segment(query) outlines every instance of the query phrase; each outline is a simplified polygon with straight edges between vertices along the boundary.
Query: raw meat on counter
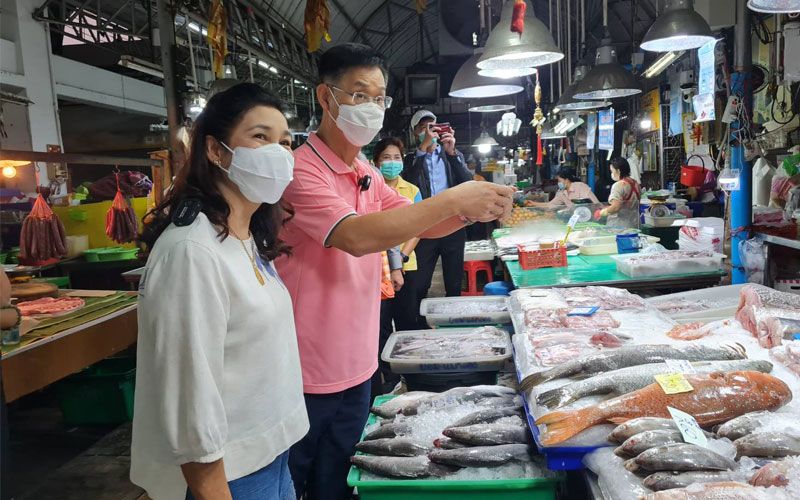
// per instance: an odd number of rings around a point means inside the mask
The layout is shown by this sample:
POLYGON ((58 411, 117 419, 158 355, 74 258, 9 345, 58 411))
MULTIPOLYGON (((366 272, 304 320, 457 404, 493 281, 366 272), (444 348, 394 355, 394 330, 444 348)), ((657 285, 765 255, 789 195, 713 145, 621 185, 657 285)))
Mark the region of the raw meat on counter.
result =
POLYGON ((58 298, 46 297, 37 300, 22 302, 17 305, 20 311, 23 316, 27 316, 51 314, 59 314, 74 311, 86 305, 83 299, 75 297, 64 297, 58 298))
POLYGON ((587 287, 578 287, 561 289, 559 292, 571 307, 592 306, 600 306, 606 310, 640 310, 646 307, 645 301, 640 297, 631 293, 624 289, 598 286, 589 286, 587 287))
POLYGON ((789 485, 789 477, 792 473, 796 474, 800 473, 800 456, 787 458, 767 464, 756 472, 750 480, 750 484, 754 486, 767 487, 777 486, 779 487, 789 485))
POLYGON ((661 491, 644 496, 644 500, 766 500, 769 498, 765 489, 754 487, 745 483, 726 481, 719 482, 694 484, 685 488, 661 491))
POLYGON ((736 319, 739 320, 743 327, 757 337, 757 319, 755 315, 756 308, 768 308, 786 310, 800 310, 800 295, 780 292, 762 285, 754 284, 748 284, 741 288, 739 306, 736 315, 736 319))
POLYGON ((800 340, 793 340, 782 345, 771 349, 770 352, 771 357, 779 362, 799 376, 800 376, 800 340))
POLYGON ((800 309, 795 310, 753 307, 753 313, 756 324, 756 335, 761 346, 766 348, 770 348, 781 345, 784 339, 789 340, 796 334, 800 332, 800 309))
POLYGON ((659 384, 652 384, 640 390, 591 406, 577 410, 552 412, 539 418, 535 424, 548 426, 540 439, 543 446, 554 446, 590 427, 605 422, 619 422, 642 416, 669 417, 668 406, 693 415, 701 426, 710 426, 721 423, 751 411, 776 410, 790 401, 792 396, 790 389, 782 380, 764 373, 751 371, 687 375, 686 379, 695 390, 687 393, 666 394, 659 384))
POLYGON ((564 326, 562 318, 568 312, 567 309, 546 309, 535 308, 531 309, 527 309, 524 314, 526 326, 530 329, 536 330, 543 329, 554 329, 563 328, 564 326))
POLYGON ((670 330, 666 335, 671 338, 678 340, 696 340, 709 334, 712 331, 702 322, 693 322, 689 323, 677 325, 670 330))
POLYGON ((404 335, 398 338, 390 355, 390 359, 452 359, 500 356, 507 354, 507 333, 495 327, 480 327, 463 334, 453 334, 425 333, 404 335))
POLYGON ((446 302, 437 302, 428 306, 427 314, 460 315, 469 315, 505 312, 507 311, 507 304, 502 301, 464 301, 454 300, 446 302))
POLYGON ((588 316, 574 316, 564 315, 562 318, 563 325, 567 328, 578 329, 595 330, 603 328, 607 328, 611 329, 620 327, 620 323, 616 320, 606 311, 600 311, 588 316))

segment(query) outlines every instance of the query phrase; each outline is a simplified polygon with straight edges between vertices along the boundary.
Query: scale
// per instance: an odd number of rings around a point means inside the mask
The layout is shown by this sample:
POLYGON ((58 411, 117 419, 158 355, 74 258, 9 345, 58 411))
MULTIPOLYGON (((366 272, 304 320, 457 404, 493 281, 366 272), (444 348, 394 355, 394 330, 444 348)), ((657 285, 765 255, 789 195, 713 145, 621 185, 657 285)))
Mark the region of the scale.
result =
POLYGON ((652 195, 648 197, 650 201, 650 205, 645 212, 652 217, 657 217, 661 218, 666 217, 670 217, 673 213, 672 209, 669 208, 666 203, 667 203, 668 196, 654 196, 652 195))

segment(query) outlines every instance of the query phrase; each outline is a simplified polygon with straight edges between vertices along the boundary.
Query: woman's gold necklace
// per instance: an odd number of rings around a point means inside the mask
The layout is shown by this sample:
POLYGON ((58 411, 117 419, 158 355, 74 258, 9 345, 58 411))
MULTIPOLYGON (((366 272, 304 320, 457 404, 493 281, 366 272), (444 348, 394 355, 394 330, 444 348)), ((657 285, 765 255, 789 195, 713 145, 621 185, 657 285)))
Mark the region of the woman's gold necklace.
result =
MULTIPOLYGON (((245 244, 243 240, 238 238, 241 244, 243 249, 251 263, 251 265, 260 285, 263 286, 267 283, 266 282, 261 272, 256 263, 255 258, 247 249, 245 244)), ((249 234, 250 238, 252 238, 252 234, 249 234)))

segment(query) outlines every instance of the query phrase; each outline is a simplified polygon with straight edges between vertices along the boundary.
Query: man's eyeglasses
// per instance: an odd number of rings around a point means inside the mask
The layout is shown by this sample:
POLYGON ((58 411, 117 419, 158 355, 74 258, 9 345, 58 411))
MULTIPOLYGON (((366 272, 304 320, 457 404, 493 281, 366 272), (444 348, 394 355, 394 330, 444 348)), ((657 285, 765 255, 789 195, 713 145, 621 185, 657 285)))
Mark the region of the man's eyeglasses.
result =
POLYGON ((332 89, 350 95, 354 105, 358 105, 368 103, 374 103, 383 108, 386 109, 390 108, 393 101, 392 97, 388 96, 383 96, 373 97, 361 92, 357 92, 351 93, 337 87, 331 85, 327 85, 332 89))

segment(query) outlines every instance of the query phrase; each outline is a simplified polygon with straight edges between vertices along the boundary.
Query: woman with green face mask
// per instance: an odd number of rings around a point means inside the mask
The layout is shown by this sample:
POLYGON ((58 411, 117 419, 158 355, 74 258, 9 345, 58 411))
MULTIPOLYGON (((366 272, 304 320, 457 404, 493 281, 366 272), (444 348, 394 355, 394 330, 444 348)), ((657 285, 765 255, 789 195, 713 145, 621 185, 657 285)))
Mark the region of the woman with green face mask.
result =
MULTIPOLYGON (((414 250, 420 239, 414 238, 397 247, 394 252, 390 252, 390 262, 391 276, 395 291, 395 297, 381 301, 380 353, 393 330, 393 324, 398 331, 413 329, 417 319, 415 288, 413 280, 417 270, 416 258, 414 250), (399 256, 399 259, 393 259, 392 254, 399 256)), ((422 200, 419 188, 400 177, 404 167, 403 158, 404 145, 401 140, 394 138, 385 138, 377 143, 373 151, 373 162, 384 178, 387 185, 414 203, 422 200)), ((373 378, 373 392, 381 386, 384 390, 375 394, 384 394, 390 391, 399 380, 399 376, 393 374, 386 363, 379 359, 380 368, 373 378)))

